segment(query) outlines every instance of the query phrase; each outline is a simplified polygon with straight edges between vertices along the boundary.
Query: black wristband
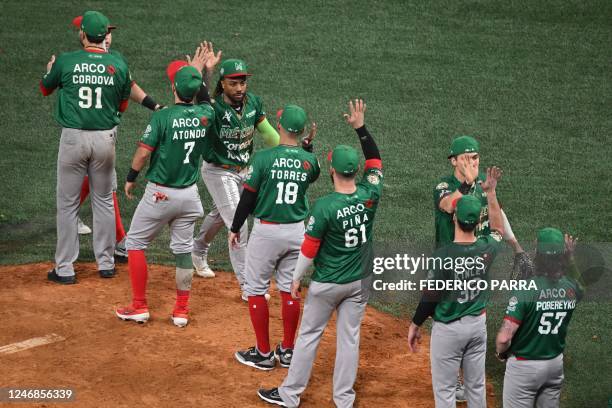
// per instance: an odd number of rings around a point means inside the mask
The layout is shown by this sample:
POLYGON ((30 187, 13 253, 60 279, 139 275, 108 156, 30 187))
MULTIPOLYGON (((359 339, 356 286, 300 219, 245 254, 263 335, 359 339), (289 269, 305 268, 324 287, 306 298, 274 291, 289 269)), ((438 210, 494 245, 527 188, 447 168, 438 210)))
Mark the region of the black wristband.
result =
POLYGON ((362 127, 355 129, 356 132, 360 138, 371 136, 366 128, 365 123, 362 127))
POLYGON ((137 171, 132 168, 131 167, 126 177, 126 181, 129 182, 134 182, 137 178, 139 174, 139 171, 137 171))
POLYGON ((467 194, 471 191, 472 185, 471 185, 464 181, 460 186, 458 189, 461 194, 465 195, 467 194))
POLYGON ((147 108, 153 111, 155 111, 158 104, 148 95, 146 95, 142 101, 141 104, 147 108))

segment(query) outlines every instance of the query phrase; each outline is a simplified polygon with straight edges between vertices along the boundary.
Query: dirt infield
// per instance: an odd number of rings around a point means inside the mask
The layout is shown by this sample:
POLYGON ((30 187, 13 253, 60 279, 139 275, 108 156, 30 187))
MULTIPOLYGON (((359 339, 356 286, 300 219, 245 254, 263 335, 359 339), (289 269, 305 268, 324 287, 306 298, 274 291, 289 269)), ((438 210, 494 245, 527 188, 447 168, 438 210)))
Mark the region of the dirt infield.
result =
MULTIPOLYGON (((101 280, 92 264, 77 264, 78 285, 62 286, 46 281, 46 274, 52 264, 34 264, 0 268, 0 347, 32 338, 53 334, 61 336, 66 340, 9 354, 0 354, 0 387, 74 388, 77 401, 60 405, 38 404, 28 406, 128 407, 265 407, 256 394, 258 387, 279 385, 287 370, 278 368, 270 372, 263 372, 240 365, 233 357, 235 350, 255 344, 245 303, 240 300, 233 274, 221 273, 212 280, 194 279, 190 324, 184 329, 175 328, 169 320, 175 296, 174 267, 150 266, 148 298, 152 319, 145 325, 120 321, 114 316, 113 309, 129 300, 129 281, 126 265, 118 266, 119 277, 109 280, 101 280)), ((424 339, 422 352, 416 355, 409 354, 406 342, 406 322, 368 308, 362 329, 360 369, 356 386, 358 407, 433 407, 428 352, 429 339, 424 339)), ((303 396, 302 407, 333 407, 331 387, 335 347, 335 329, 333 324, 328 327, 321 344, 310 384, 303 396)), ((278 293, 273 291, 270 310, 271 340, 278 341, 282 338, 278 293)), ((489 406, 493 406, 494 400, 489 386, 489 406)))

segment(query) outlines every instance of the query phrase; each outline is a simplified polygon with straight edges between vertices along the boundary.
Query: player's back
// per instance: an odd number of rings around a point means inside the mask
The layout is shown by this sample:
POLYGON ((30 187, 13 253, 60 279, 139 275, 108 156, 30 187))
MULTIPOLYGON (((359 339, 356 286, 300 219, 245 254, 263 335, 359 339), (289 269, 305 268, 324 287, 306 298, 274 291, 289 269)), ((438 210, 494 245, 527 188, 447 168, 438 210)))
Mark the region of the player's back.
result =
POLYGON ((572 278, 564 276, 557 280, 542 276, 535 276, 533 280, 537 289, 528 291, 514 292, 506 312, 506 318, 521 324, 514 336, 510 349, 513 354, 518 357, 533 360, 551 359, 563 352, 568 328, 573 312, 582 295, 580 287, 572 278))
POLYGON ((256 206, 253 213, 256 218, 277 223, 293 223, 303 221, 307 215, 310 208, 306 194, 309 185, 317 179, 320 173, 319 162, 314 154, 306 151, 300 146, 279 145, 256 153, 249 168, 245 184, 245 188, 258 192, 256 206))
POLYGON ((141 139, 140 145, 152 151, 150 165, 146 176, 148 180, 168 187, 180 188, 187 187, 197 182, 199 175, 200 157, 208 147, 208 141, 209 133, 213 131, 212 126, 214 118, 214 111, 208 104, 194 105, 181 103, 154 113, 141 139))
POLYGON ((502 238, 498 233, 479 237, 475 242, 469 244, 452 242, 445 246, 436 250, 431 257, 432 261, 428 273, 428 280, 457 281, 466 286, 461 286, 454 290, 446 290, 434 313, 434 320, 448 323, 468 315, 478 315, 483 312, 488 303, 490 292, 486 289, 489 283, 490 271, 491 266, 499 250, 502 238), (484 281, 480 285, 478 281, 484 281))
POLYGON ((121 103, 129 98, 131 85, 131 77, 125 59, 119 55, 102 51, 80 50, 59 55, 51 70, 43 79, 42 85, 50 89, 59 87, 59 94, 55 114, 56 119, 63 127, 90 130, 99 130, 110 129, 119 124, 121 115, 120 109, 121 103))
POLYGON ((348 194, 334 192, 323 197, 315 202, 306 230, 308 235, 322 240, 320 249, 314 261, 315 269, 313 280, 320 282, 348 283, 363 278, 370 261, 372 253, 373 225, 382 191, 382 170, 375 168, 368 168, 365 172, 354 193, 348 194))

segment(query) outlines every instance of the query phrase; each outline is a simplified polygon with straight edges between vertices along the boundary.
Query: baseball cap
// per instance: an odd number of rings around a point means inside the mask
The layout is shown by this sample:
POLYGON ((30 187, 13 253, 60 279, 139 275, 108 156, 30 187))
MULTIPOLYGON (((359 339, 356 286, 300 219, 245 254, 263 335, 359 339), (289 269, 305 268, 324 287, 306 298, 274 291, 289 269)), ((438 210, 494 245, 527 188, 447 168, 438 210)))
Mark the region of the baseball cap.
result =
POLYGON ((458 221, 464 224, 472 225, 478 223, 480 218, 481 208, 481 200, 472 195, 465 195, 458 199, 456 203, 455 213, 458 221))
POLYGON ((559 230, 555 228, 548 227, 539 230, 537 234, 537 252, 542 254, 551 255, 562 254, 565 250, 565 241, 563 233, 559 230))
POLYGON ((459 136, 454 139, 451 145, 449 156, 449 158, 455 156, 465 153, 478 153, 480 148, 479 142, 470 136, 459 136))
MULTIPOLYGON (((83 16, 81 15, 76 17, 72 20, 72 25, 78 29, 80 29, 83 18, 83 16)), ((108 28, 108 30, 116 29, 117 27, 113 25, 109 25, 108 28)))
POLYGON ((108 18, 101 13, 96 11, 88 11, 84 13, 82 18, 80 27, 88 36, 99 40, 103 39, 109 31, 110 24, 108 18))
POLYGON ((229 59, 222 62, 220 69, 220 74, 221 78, 227 78, 243 76, 252 76, 248 72, 248 68, 246 63, 242 60, 238 59, 229 59))
POLYGON ((175 76, 178 71, 182 68, 189 65, 186 61, 182 60, 173 60, 167 67, 166 72, 169 79, 171 83, 174 83, 175 76))
POLYGON ((177 71, 174 77, 174 85, 177 92, 179 96, 189 99, 193 97, 199 89, 202 83, 202 77, 199 71, 195 68, 191 66, 185 66, 177 71))
POLYGON ((282 111, 279 121, 281 126, 287 131, 293 133, 298 133, 302 132, 305 126, 306 122, 306 114, 303 108, 296 105, 290 105, 285 106, 282 111))
POLYGON ((359 157, 356 150, 353 147, 345 145, 337 145, 331 153, 329 158, 331 162, 331 166, 339 173, 348 176, 355 174, 359 168, 359 157))

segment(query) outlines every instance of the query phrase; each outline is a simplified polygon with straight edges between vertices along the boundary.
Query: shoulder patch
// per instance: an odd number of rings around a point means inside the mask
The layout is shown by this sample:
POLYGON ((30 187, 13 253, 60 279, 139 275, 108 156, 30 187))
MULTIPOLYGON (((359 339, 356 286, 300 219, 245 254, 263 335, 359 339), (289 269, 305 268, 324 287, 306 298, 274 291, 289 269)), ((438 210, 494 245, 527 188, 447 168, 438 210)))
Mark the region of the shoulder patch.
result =
POLYGON ((498 231, 492 231, 490 235, 495 241, 500 242, 504 239, 498 231))
POLYGON ((306 229, 310 231, 313 227, 315 223, 315 217, 313 216, 311 216, 308 222, 306 229))
POLYGON ((443 190, 448 189, 449 186, 447 182, 440 182, 436 187, 437 190, 443 190))
POLYGON ((370 174, 367 176, 367 180, 370 184, 374 185, 378 185, 380 182, 380 177, 376 174, 370 174))

